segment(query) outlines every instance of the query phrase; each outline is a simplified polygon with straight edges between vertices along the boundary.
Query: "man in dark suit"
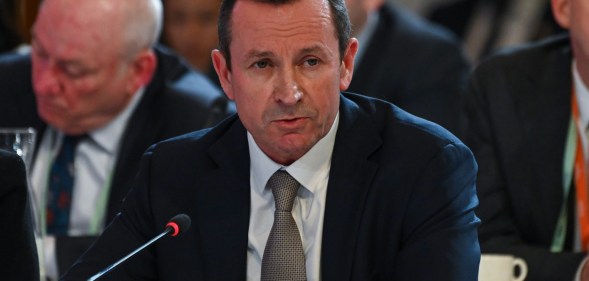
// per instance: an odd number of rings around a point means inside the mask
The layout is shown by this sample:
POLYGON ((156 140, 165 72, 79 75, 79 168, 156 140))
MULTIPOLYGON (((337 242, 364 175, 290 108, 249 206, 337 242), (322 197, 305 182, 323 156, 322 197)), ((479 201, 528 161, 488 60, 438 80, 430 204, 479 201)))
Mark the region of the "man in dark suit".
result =
POLYGON ((0 254, 0 276, 6 280, 39 280, 39 265, 33 229, 32 219, 28 193, 27 180, 24 162, 17 154, 0 149, 0 222, 2 223, 4 231, 0 232, 0 240, 2 243, 0 254))
POLYGON ((351 82, 358 42, 349 36, 350 26, 343 0, 321 0, 271 1, 229 0, 222 3, 219 28, 220 50, 213 51, 213 62, 226 95, 237 103, 237 114, 214 127, 155 144, 145 155, 135 185, 126 198, 121 211, 97 241, 66 274, 63 280, 84 280, 160 233, 170 217, 184 212, 192 218, 192 226, 176 239, 165 238, 105 275, 105 280, 153 279, 176 280, 476 280, 480 251, 476 231, 479 221, 473 211, 477 204, 475 189, 476 164, 468 148, 442 127, 414 116, 387 102, 353 94, 340 94, 351 82), (291 184, 275 185, 276 176, 291 184), (285 200, 282 193, 287 188, 292 196, 285 200), (288 257, 278 258, 288 252, 288 257))
POLYGON ((348 90, 386 100, 417 116, 436 122, 455 134, 461 134, 464 116, 461 110, 463 93, 470 67, 460 42, 448 31, 441 27, 425 21, 399 6, 384 0, 346 0, 353 28, 352 34, 359 39, 360 51, 356 61, 356 74, 348 90))
MULTIPOLYGON (((49 165, 57 153, 63 135, 85 135, 76 148, 74 179, 70 218, 74 221, 62 234, 48 235, 56 238, 57 264, 61 272, 68 268, 119 210, 123 198, 131 186, 142 154, 150 145, 160 140, 213 125, 227 115, 227 101, 221 91, 202 75, 194 71, 182 60, 168 50, 154 45, 161 19, 160 1, 91 1, 85 4, 72 1, 71 5, 80 5, 80 8, 56 9, 70 1, 44 1, 33 31, 32 52, 30 56, 8 56, 0 59, 0 127, 34 127, 39 134, 32 176, 32 182, 38 198, 43 198, 48 189, 49 165), (100 5, 112 5, 122 5, 116 9, 102 9, 100 5), (134 17, 124 20, 130 13, 145 15, 138 19, 134 17), (71 11, 80 11, 74 20, 71 16, 71 11), (95 199, 99 195, 106 199, 99 202, 95 199), (83 34, 88 36, 69 36, 72 34, 83 34), (95 189, 95 194, 83 193, 95 189), (66 17, 70 22, 59 22, 66 17)), ((45 202, 38 202, 40 208, 45 209, 45 202)))
POLYGON ((552 6, 555 17, 562 27, 570 29, 570 36, 562 35, 497 54, 480 65, 472 76, 467 101, 467 111, 469 126, 466 142, 473 151, 480 168, 477 183, 478 194, 481 202, 477 212, 483 222, 478 235, 483 253, 507 253, 524 258, 529 267, 527 280, 572 280, 581 273, 581 280, 588 280, 586 263, 582 262, 586 255, 585 242, 580 237, 580 215, 577 191, 586 189, 575 178, 582 173, 573 172, 576 161, 576 153, 587 153, 584 137, 578 133, 576 127, 585 117, 573 118, 571 100, 576 100, 581 116, 589 116, 588 105, 583 102, 588 94, 585 86, 589 80, 586 70, 589 65, 589 50, 584 42, 589 34, 582 31, 586 26, 589 10, 586 1, 568 0, 553 0, 552 6))

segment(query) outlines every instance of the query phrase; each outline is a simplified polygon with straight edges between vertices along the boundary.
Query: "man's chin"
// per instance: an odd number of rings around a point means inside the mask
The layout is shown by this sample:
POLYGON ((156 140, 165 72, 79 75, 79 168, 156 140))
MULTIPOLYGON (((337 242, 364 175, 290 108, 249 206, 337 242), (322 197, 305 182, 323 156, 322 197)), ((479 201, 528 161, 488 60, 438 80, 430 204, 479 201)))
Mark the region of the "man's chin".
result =
POLYGON ((291 155, 289 156, 297 159, 301 157, 305 154, 312 148, 315 143, 309 143, 308 139, 301 138, 300 136, 290 138, 282 139, 279 146, 281 151, 282 151, 287 155, 291 155))
POLYGON ((76 129, 73 125, 68 122, 66 122, 64 118, 58 116, 52 115, 48 115, 40 114, 41 119, 47 124, 61 132, 62 132, 67 135, 73 135, 80 134, 80 130, 76 129))

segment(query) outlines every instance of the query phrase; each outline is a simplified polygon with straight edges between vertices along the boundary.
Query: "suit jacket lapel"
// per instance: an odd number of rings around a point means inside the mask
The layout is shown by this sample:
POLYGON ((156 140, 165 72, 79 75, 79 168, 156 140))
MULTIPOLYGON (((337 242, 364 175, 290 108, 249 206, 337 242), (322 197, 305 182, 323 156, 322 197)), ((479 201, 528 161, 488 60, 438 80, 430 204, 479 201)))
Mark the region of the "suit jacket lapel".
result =
POLYGON ((206 189, 202 189, 201 198, 205 198, 206 213, 201 214, 198 223, 202 230, 202 243, 204 251, 203 259, 206 260, 206 274, 210 279, 227 280, 246 280, 246 274, 248 237, 250 207, 250 160, 245 127, 239 121, 236 117, 235 120, 225 135, 209 149, 209 154, 218 167, 207 176, 208 180, 206 189))
POLYGON ((357 105, 342 96, 340 108, 340 121, 333 154, 327 193, 322 244, 322 255, 321 260, 323 280, 346 280, 350 279, 355 257, 355 250, 358 229, 362 218, 361 214, 365 206, 365 199, 370 190, 370 185, 377 169, 377 164, 369 160, 369 156, 381 145, 382 141, 369 122, 363 115, 359 114, 357 105))

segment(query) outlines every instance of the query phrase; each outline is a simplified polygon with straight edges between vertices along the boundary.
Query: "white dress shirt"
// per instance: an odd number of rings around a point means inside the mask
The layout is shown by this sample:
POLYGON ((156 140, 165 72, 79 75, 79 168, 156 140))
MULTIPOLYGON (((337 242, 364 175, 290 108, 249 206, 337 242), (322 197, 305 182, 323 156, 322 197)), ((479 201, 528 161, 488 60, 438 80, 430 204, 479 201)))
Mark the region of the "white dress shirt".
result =
MULTIPOLYGON (((97 235, 103 230, 110 187, 110 181, 114 173, 114 166, 118 155, 118 151, 123 133, 130 117, 144 93, 144 88, 141 88, 134 96, 125 109, 107 125, 94 131, 88 133, 88 137, 81 140, 76 148, 74 161, 75 165, 74 182, 70 214, 70 219, 68 236, 97 235)), ((52 127, 48 126, 41 141, 31 175, 31 182, 35 200, 36 217, 45 225, 45 213, 47 185, 51 165, 58 153, 63 139, 63 134, 52 127)), ((58 276, 57 267, 55 241, 53 236, 46 235, 43 240, 43 262, 46 274, 51 280, 57 280, 58 276)))
POLYGON ((327 188, 332 154, 339 120, 339 112, 328 134, 322 139, 302 157, 287 167, 277 164, 265 155, 258 146, 248 131, 248 139, 249 151, 251 164, 250 177, 251 195, 251 209, 248 236, 247 269, 247 281, 260 280, 262 259, 267 240, 274 220, 275 203, 271 190, 265 187, 268 180, 278 169, 285 170, 301 184, 294 203, 292 214, 300 232, 305 255, 307 280, 319 281, 321 272, 320 265, 323 223, 327 188))

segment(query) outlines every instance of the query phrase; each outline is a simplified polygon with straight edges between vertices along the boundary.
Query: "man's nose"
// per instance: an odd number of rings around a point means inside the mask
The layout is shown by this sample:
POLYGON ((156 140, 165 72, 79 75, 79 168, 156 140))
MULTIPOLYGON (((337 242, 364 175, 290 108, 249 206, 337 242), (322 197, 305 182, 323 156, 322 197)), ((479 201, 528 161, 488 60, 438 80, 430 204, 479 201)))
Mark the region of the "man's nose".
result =
POLYGON ((281 76, 278 83, 280 84, 276 87, 275 96, 276 100, 286 105, 293 105, 299 102, 303 97, 303 92, 296 78, 294 71, 290 70, 282 71, 281 76))

